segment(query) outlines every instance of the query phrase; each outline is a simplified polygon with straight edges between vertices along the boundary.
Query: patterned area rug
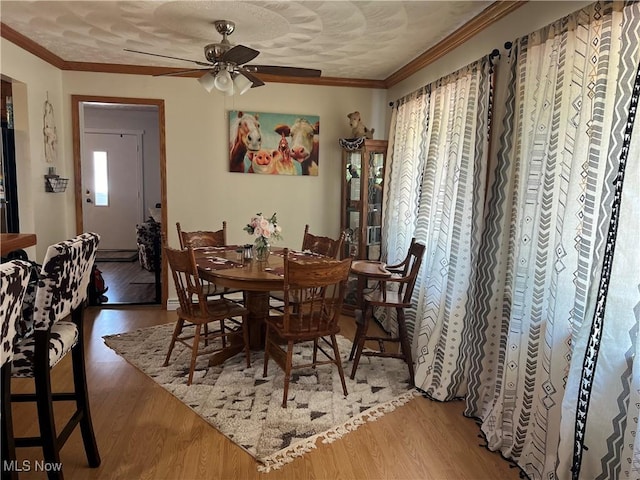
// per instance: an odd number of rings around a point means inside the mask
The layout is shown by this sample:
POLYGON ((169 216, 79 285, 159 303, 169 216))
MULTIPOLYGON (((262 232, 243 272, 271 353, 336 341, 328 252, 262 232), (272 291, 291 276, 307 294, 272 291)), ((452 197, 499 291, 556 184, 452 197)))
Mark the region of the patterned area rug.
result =
MULTIPOLYGON (((281 408, 284 374, 275 362, 269 361, 269 375, 263 379, 263 352, 252 352, 252 367, 246 369, 244 355, 240 354, 217 367, 207 367, 208 355, 199 357, 192 385, 186 386, 190 351, 182 345, 176 344, 169 367, 162 367, 174 324, 167 324, 104 337, 108 346, 163 387, 258 461, 258 470, 264 472, 281 467, 314 448, 318 439, 327 444, 334 441, 368 421, 374 420, 404 404, 419 393, 409 387, 406 364, 399 359, 362 357, 355 380, 349 380, 351 364, 347 359, 352 343, 344 337, 338 337, 349 395, 344 398, 337 369, 329 364, 313 369, 293 371, 287 408, 281 408)), ((311 358, 312 344, 300 344, 294 355, 294 363, 311 358)))

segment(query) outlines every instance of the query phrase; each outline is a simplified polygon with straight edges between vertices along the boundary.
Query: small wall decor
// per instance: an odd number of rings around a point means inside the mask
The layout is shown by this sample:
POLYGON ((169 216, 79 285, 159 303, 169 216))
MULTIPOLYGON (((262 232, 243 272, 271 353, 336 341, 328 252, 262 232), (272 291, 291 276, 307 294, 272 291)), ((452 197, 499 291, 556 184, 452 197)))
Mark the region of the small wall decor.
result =
POLYGON ((319 116, 238 111, 229 111, 230 143, 229 172, 288 175, 296 176, 307 175, 317 176, 319 167, 319 116))
POLYGON ((55 123, 53 106, 48 99, 48 92, 47 94, 47 98, 44 103, 43 130, 45 159, 47 163, 54 163, 57 158, 57 133, 55 123))

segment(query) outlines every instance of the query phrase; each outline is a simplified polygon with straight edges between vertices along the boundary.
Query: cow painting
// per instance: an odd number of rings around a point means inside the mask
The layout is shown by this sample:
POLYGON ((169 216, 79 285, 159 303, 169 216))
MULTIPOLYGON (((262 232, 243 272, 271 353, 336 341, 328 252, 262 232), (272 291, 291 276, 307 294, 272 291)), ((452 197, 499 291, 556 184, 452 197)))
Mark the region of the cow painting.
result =
POLYGON ((280 131, 284 137, 288 136, 292 138, 289 143, 290 153, 291 157, 301 165, 303 175, 318 175, 318 156, 319 144, 318 140, 319 130, 319 121, 312 124, 305 118, 297 118, 293 124, 289 126, 285 125, 278 126, 277 131, 280 131))
POLYGON ((229 171, 234 172, 268 175, 307 176, 317 176, 319 171, 319 117, 311 115, 287 114, 279 114, 260 112, 250 112, 230 111, 229 115, 230 125, 230 146, 229 171))

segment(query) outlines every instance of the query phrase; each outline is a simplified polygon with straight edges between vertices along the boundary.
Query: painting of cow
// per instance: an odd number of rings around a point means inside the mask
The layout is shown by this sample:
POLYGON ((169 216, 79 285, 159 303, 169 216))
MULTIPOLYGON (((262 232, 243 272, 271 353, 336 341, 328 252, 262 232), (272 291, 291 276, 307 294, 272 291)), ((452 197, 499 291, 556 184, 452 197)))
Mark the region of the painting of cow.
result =
POLYGON ((317 176, 319 169, 319 116, 309 115, 237 111, 229 111, 229 172, 250 173, 266 175, 317 176))

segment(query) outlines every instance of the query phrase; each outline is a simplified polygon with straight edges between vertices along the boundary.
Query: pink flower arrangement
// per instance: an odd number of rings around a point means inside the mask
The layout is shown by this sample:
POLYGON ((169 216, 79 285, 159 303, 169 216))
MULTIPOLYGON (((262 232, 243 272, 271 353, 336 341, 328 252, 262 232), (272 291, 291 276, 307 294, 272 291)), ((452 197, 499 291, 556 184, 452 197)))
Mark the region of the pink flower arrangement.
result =
POLYGON ((277 222, 276 212, 269 218, 264 217, 261 213, 257 213, 243 229, 251 235, 255 235, 255 247, 258 253, 264 252, 269 249, 269 244, 271 240, 276 240, 281 238, 281 228, 277 222))

